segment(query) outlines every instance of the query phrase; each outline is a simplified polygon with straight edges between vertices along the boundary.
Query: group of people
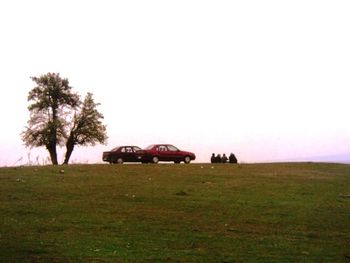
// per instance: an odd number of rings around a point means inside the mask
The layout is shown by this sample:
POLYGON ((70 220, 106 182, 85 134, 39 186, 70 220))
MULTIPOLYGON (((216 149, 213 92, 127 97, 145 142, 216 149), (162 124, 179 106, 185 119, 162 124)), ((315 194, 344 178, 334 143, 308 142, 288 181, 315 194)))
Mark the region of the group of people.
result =
POLYGON ((228 163, 226 162, 232 163, 236 163, 238 162, 237 159, 233 153, 230 154, 228 158, 225 153, 221 156, 220 154, 215 155, 215 153, 212 153, 211 159, 211 163, 228 163))

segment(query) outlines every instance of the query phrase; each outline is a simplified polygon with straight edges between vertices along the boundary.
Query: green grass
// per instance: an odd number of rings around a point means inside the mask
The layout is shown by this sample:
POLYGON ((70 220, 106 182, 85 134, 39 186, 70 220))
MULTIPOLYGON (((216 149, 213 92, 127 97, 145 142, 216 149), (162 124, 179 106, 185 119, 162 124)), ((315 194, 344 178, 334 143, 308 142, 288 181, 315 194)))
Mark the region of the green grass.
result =
POLYGON ((290 163, 286 164, 246 164, 241 166, 225 164, 214 165, 206 164, 176 165, 171 164, 151 165, 85 165, 0 168, 0 262, 350 262, 350 166, 338 164, 290 163), (64 174, 60 173, 61 168, 65 170, 64 174))

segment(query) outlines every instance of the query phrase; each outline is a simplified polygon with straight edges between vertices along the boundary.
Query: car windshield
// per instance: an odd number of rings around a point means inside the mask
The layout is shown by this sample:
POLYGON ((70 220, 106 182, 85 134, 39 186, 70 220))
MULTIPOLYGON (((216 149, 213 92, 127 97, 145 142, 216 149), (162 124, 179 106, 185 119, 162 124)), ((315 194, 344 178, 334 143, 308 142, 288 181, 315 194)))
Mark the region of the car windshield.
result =
POLYGON ((149 146, 145 148, 145 150, 149 150, 153 148, 155 145, 149 145, 149 146))
POLYGON ((118 146, 114 148, 111 150, 113 152, 118 150, 121 146, 118 146))
POLYGON ((136 146, 133 147, 134 151, 134 152, 139 151, 142 149, 136 146))

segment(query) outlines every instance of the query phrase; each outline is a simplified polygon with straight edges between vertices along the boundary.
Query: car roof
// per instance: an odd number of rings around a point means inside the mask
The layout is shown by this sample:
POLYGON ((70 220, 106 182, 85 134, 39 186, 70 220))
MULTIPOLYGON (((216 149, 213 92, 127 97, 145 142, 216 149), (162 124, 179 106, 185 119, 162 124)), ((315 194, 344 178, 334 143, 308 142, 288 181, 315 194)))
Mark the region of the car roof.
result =
POLYGON ((152 146, 174 146, 171 144, 151 144, 153 145, 149 145, 152 146))
POLYGON ((123 146, 118 146, 113 148, 112 151, 116 151, 121 148, 126 147, 136 147, 141 149, 141 147, 134 145, 121 145, 123 146))
POLYGON ((143 149, 150 149, 155 147, 164 146, 172 146, 176 148, 178 148, 172 144, 151 144, 149 145, 145 148, 143 149))

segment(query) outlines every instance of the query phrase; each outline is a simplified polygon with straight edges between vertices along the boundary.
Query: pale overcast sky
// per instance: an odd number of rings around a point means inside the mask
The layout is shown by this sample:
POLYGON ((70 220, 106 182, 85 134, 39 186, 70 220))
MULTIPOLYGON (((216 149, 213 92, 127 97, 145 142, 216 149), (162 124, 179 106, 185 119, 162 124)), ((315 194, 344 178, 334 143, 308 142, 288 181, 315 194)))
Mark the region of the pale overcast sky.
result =
MULTIPOLYGON (((100 110, 104 115, 109 138, 108 145, 75 149, 71 161, 76 162, 101 162, 102 151, 121 145, 133 144, 143 147, 153 143, 171 143, 183 149, 195 152, 199 162, 208 161, 211 153, 235 153, 240 161, 251 162, 290 160, 307 160, 314 156, 350 155, 350 14, 350 1, 295 0, 239 1, 173 1, 43 0, 2 0, 0 4, 0 62, 1 112, 0 165, 26 164, 29 150, 24 147, 19 135, 29 118, 27 95, 34 84, 29 77, 52 72, 60 73, 62 77, 68 78, 75 91, 83 95, 88 91, 93 93, 96 101, 101 103, 100 110)), ((46 150, 30 150, 31 161, 41 160, 47 156, 46 150)))

